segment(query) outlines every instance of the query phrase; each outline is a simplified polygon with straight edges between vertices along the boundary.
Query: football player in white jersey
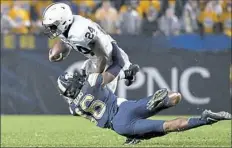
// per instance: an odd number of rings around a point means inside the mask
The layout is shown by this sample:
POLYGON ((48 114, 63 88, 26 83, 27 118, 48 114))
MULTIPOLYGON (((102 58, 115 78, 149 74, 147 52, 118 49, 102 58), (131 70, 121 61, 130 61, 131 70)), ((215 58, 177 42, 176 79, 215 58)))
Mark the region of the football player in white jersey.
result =
POLYGON ((60 41, 49 51, 49 60, 54 62, 60 61, 66 58, 69 54, 71 49, 73 49, 79 52, 89 59, 84 63, 82 68, 87 74, 95 72, 104 72, 104 77, 108 84, 108 87, 114 92, 116 88, 118 77, 126 80, 126 85, 128 86, 132 84, 135 79, 135 75, 139 70, 139 66, 131 64, 127 55, 121 48, 119 48, 115 40, 109 35, 96 23, 88 19, 78 15, 73 15, 71 9, 67 4, 63 3, 53 3, 46 8, 43 15, 43 19, 42 23, 45 29, 45 33, 51 38, 59 37, 60 41))

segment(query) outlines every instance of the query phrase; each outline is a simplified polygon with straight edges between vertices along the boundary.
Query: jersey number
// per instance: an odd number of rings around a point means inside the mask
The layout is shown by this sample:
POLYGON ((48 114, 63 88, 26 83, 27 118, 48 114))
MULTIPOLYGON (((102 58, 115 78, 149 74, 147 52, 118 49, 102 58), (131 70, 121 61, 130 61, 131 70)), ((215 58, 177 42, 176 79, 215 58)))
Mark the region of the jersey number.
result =
POLYGON ((88 112, 92 114, 94 118, 98 119, 102 119, 101 118, 103 115, 106 109, 106 107, 105 103, 99 100, 92 101, 94 100, 94 96, 90 95, 86 95, 80 103, 80 107, 86 112, 88 112), (92 102, 90 106, 88 108, 86 105, 89 101, 89 103, 92 102))
POLYGON ((91 27, 89 25, 88 28, 89 32, 86 32, 85 37, 89 39, 93 39, 94 38, 94 34, 93 34, 95 31, 96 30, 91 27))

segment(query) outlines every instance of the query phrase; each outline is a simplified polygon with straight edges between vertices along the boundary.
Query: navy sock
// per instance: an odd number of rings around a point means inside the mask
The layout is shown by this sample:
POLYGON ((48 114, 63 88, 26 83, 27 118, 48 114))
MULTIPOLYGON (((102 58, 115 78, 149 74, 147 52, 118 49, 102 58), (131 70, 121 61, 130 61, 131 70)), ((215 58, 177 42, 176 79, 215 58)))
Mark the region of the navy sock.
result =
POLYGON ((190 129, 205 125, 209 124, 208 123, 207 120, 202 119, 204 120, 201 119, 201 118, 189 118, 188 122, 188 126, 187 129, 190 129))

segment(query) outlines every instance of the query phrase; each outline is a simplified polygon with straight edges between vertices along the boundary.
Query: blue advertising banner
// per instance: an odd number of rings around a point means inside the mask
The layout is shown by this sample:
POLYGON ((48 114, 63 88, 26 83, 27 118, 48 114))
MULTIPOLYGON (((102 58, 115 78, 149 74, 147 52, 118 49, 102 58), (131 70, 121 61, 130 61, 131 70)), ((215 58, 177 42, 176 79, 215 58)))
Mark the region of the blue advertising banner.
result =
MULTIPOLYGON (((123 80, 118 83, 117 95, 129 99, 138 99, 142 97, 150 95, 160 88, 167 88, 173 91, 177 91, 181 93, 183 97, 182 102, 175 107, 160 113, 162 114, 198 114, 205 109, 211 109, 215 111, 225 110, 230 112, 231 108, 231 100, 229 90, 229 67, 230 63, 231 47, 227 47, 222 51, 202 51, 178 49, 173 49, 164 44, 167 39, 162 40, 162 36, 156 40, 153 38, 144 38, 140 40, 141 36, 133 39, 128 36, 122 36, 118 41, 119 46, 123 48, 129 56, 132 62, 140 65, 141 69, 137 76, 137 80, 132 86, 128 87, 124 85, 123 80)), ((58 94, 56 80, 59 75, 65 71, 70 70, 79 69, 85 59, 82 55, 77 52, 73 51, 67 59, 58 63, 51 63, 48 59, 48 47, 44 42, 46 38, 40 38, 40 45, 37 41, 33 42, 37 45, 27 43, 24 47, 30 47, 31 49, 21 49, 13 50, 20 45, 18 41, 14 46, 7 43, 3 46, 12 47, 12 50, 7 49, 2 48, 1 53, 1 114, 69 114, 68 106, 62 97, 58 94), (32 49, 34 46, 37 49, 32 49)))
MULTIPOLYGON (((164 50, 173 48, 178 49, 192 50, 199 51, 215 51, 222 50, 231 49, 231 38, 225 35, 209 35, 201 36, 197 34, 186 34, 188 35, 183 35, 167 37, 163 36, 156 36, 152 37, 139 35, 141 36, 122 35, 124 36, 116 35, 111 36, 118 42, 120 46, 124 47, 124 50, 146 50, 154 50, 154 49, 163 51, 164 50)), ((49 40, 46 36, 24 35, 1 35, 1 50, 26 50, 41 51, 45 51, 52 47, 52 46, 56 40, 49 40)))

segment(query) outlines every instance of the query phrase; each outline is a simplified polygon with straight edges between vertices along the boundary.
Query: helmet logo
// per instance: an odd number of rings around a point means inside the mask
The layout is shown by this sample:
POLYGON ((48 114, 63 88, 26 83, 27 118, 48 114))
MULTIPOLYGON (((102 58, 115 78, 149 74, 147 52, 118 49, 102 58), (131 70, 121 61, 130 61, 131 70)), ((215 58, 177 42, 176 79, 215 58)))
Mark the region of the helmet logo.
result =
POLYGON ((71 79, 73 78, 73 74, 69 72, 68 71, 65 75, 65 78, 66 80, 71 79))

